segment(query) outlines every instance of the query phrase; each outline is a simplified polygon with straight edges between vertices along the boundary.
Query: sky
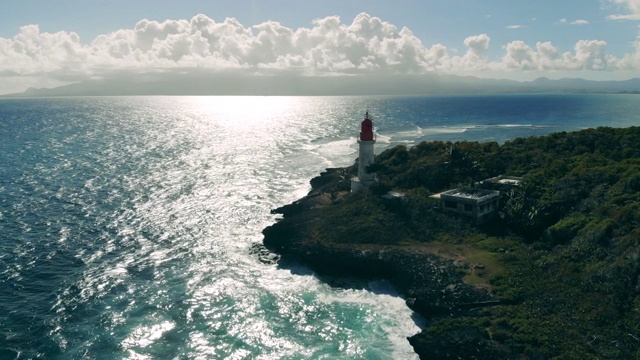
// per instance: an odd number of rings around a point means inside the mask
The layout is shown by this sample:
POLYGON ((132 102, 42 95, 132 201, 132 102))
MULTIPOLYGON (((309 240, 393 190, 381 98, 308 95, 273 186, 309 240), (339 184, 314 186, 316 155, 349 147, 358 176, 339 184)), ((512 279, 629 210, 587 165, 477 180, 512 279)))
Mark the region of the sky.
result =
POLYGON ((253 76, 283 75, 292 76, 338 76, 440 73, 528 81, 542 76, 550 78, 579 77, 594 80, 623 80, 640 76, 640 0, 322 0, 228 0, 176 0, 0 0, 0 94, 23 91, 30 87, 52 87, 93 79, 105 79, 116 76, 158 76, 200 72, 249 74, 253 76))

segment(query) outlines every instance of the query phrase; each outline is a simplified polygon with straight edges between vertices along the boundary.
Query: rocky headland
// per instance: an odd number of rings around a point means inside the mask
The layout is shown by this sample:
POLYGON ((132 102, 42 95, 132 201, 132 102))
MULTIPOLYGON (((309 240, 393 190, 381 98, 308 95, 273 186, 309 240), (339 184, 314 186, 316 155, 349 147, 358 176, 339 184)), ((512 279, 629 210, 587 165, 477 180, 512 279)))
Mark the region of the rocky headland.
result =
POLYGON ((263 231, 265 248, 281 256, 283 267, 292 259, 308 266, 324 279, 386 279, 406 300, 406 305, 425 319, 425 329, 408 339, 421 359, 640 359, 640 127, 623 129, 601 128, 529 138, 519 138, 504 144, 467 142, 436 142, 422 143, 410 148, 398 146, 380 153, 368 170, 376 173, 377 185, 356 193, 349 192, 348 180, 355 168, 329 169, 311 181, 312 190, 303 198, 272 211, 283 216, 263 231), (447 189, 477 185, 481 181, 501 174, 517 176, 523 179, 522 184, 500 192, 499 216, 480 226, 438 210, 429 196, 447 189), (391 189, 403 196, 385 196, 391 189))
MULTIPOLYGON (((463 281, 463 274, 481 265, 448 255, 438 255, 436 250, 429 246, 413 245, 338 243, 323 241, 315 234, 324 207, 337 200, 330 195, 341 180, 339 173, 340 169, 328 169, 319 176, 311 180, 312 189, 305 197, 285 206, 272 210, 275 214, 282 214, 283 218, 263 230, 265 247, 289 260, 294 259, 308 266, 319 274, 336 278, 384 279, 389 281, 405 299, 408 306, 426 319, 455 316, 463 313, 467 314, 484 307, 499 305, 504 303, 484 288, 471 286, 463 281)), ((446 333, 436 339, 432 334, 427 342, 426 333, 417 334, 409 339, 414 348, 421 358, 436 358, 440 355, 447 357, 453 347, 457 347, 456 356, 465 358, 482 353, 494 359, 507 356, 508 352, 474 332, 446 333)))

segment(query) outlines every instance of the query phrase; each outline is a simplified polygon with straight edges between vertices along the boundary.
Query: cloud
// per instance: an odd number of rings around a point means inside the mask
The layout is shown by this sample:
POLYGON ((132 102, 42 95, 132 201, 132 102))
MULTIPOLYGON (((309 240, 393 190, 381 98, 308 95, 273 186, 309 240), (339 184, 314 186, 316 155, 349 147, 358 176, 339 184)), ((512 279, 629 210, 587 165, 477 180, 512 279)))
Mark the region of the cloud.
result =
POLYGON ((598 40, 579 40, 574 47, 574 53, 566 52, 561 54, 550 42, 537 42, 535 49, 521 41, 513 41, 506 45, 506 55, 502 58, 501 63, 493 63, 494 66, 503 65, 512 70, 532 70, 544 72, 547 71, 576 71, 580 70, 603 71, 611 71, 620 69, 620 60, 615 57, 606 54, 606 42, 598 40))
MULTIPOLYGON (((589 24, 588 20, 580 19, 578 20, 576 20, 569 23, 571 25, 584 25, 589 24)), ((564 24, 568 23, 568 20, 565 18, 563 18, 557 21, 558 24, 564 24)))
POLYGON ((20 33, 11 40, 0 38, 0 71, 17 74, 32 73, 44 73, 58 70, 63 66, 69 68, 83 68, 88 55, 79 41, 79 36, 75 33, 58 32, 53 34, 47 33, 41 33, 37 24, 20 27, 20 33))
POLYGON ((520 25, 509 25, 505 27, 508 29, 517 29, 526 28, 526 26, 520 25))
POLYGON ((537 68, 535 57, 535 53, 533 49, 522 41, 519 40, 508 43, 506 47, 506 54, 501 61, 510 69, 533 70, 537 68))
POLYGON ((438 64, 443 54, 441 44, 429 49, 407 28, 399 30, 392 24, 362 12, 349 24, 343 24, 339 17, 333 16, 315 20, 312 27, 293 30, 271 21, 247 28, 231 17, 218 23, 204 15, 198 15, 189 20, 168 20, 161 22, 142 20, 132 29, 124 29, 99 36, 88 45, 81 45, 77 34, 61 32, 55 34, 41 33, 37 25, 29 25, 21 28, 21 33, 12 39, 0 39, 0 52, 3 56, 0 65, 2 70, 24 75, 56 71, 62 73, 88 72, 94 74, 106 69, 181 68, 188 67, 207 68, 216 70, 233 69, 244 69, 256 71, 263 69, 297 70, 310 74, 320 74, 326 72, 338 72, 355 73, 365 71, 377 71, 406 73, 423 71, 438 64))
POLYGON ((439 71, 459 71, 460 69, 471 70, 481 70, 487 68, 488 59, 486 55, 490 42, 490 37, 486 34, 481 34, 467 37, 463 42, 467 49, 463 56, 450 56, 446 47, 440 45, 439 49, 440 63, 436 66, 434 70, 439 71))
POLYGON ((609 0, 609 1, 620 5, 626 9, 630 13, 626 14, 617 14, 608 16, 607 19, 612 20, 640 20, 640 0, 609 0))
POLYGON ((469 48, 468 53, 474 55, 478 57, 483 57, 485 53, 489 48, 490 38, 487 34, 481 34, 477 35, 468 37, 464 40, 464 44, 469 48))
POLYGON ((349 23, 344 23, 337 15, 314 20, 309 28, 290 29, 273 20, 248 27, 230 17, 219 23, 201 13, 190 19, 158 21, 141 20, 132 29, 122 29, 98 36, 88 44, 81 43, 78 34, 71 32, 46 33, 40 31, 38 25, 25 25, 14 38, 0 38, 0 81, 16 85, 21 77, 25 84, 53 84, 108 77, 114 74, 150 74, 183 73, 191 71, 220 73, 229 72, 258 75, 281 74, 301 76, 307 75, 402 74, 421 74, 429 72, 477 72, 551 71, 639 69, 638 52, 619 58, 606 54, 606 42, 599 40, 579 40, 571 52, 560 53, 551 42, 538 43, 533 46, 518 39, 502 46, 505 54, 495 59, 488 59, 491 39, 487 34, 472 35, 462 41, 466 49, 458 55, 456 51, 438 43, 428 47, 407 28, 398 29, 395 25, 362 12, 349 23))
POLYGON ((570 23, 572 25, 585 25, 590 23, 586 20, 579 19, 581 20, 577 20, 570 23))
POLYGON ((615 64, 617 60, 611 56, 607 56, 605 52, 606 46, 606 41, 586 40, 580 40, 575 46, 575 55, 572 60, 577 64, 579 69, 596 70, 606 70, 612 68, 615 64))

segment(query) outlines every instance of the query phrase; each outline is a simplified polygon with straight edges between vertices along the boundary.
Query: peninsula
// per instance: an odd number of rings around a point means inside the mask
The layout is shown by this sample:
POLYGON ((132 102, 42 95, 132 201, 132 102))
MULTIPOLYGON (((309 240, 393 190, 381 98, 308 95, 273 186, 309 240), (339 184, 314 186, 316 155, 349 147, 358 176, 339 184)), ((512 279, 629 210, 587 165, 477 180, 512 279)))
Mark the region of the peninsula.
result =
POLYGON ((281 220, 264 229, 264 246, 284 259, 294 259, 307 265, 319 274, 339 278, 387 279, 404 297, 408 306, 427 320, 427 326, 408 340, 422 359, 605 359, 640 358, 640 127, 622 128, 601 127, 570 133, 563 132, 540 137, 520 138, 502 144, 470 142, 423 142, 413 147, 397 146, 377 155, 367 171, 375 175, 377 182, 359 191, 351 192, 351 179, 357 172, 358 166, 329 170, 311 180, 312 190, 305 198, 272 211, 283 215, 281 220), (480 223, 456 213, 443 211, 435 195, 452 189, 483 190, 498 192, 496 216, 480 223), (507 173, 521 179, 515 184, 481 181, 507 173))

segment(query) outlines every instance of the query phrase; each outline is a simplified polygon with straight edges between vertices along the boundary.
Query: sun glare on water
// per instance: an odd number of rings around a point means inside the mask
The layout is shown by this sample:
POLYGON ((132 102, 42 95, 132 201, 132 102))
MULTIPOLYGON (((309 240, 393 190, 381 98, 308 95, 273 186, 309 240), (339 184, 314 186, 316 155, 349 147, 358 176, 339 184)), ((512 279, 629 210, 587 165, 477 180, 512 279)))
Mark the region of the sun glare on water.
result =
POLYGON ((193 98, 194 111, 208 113, 211 118, 220 119, 224 120, 226 125, 249 127, 254 127, 267 125, 271 122, 277 120, 279 116, 289 112, 296 101, 294 97, 278 96, 274 97, 258 96, 218 96, 214 97, 197 97, 193 98))

